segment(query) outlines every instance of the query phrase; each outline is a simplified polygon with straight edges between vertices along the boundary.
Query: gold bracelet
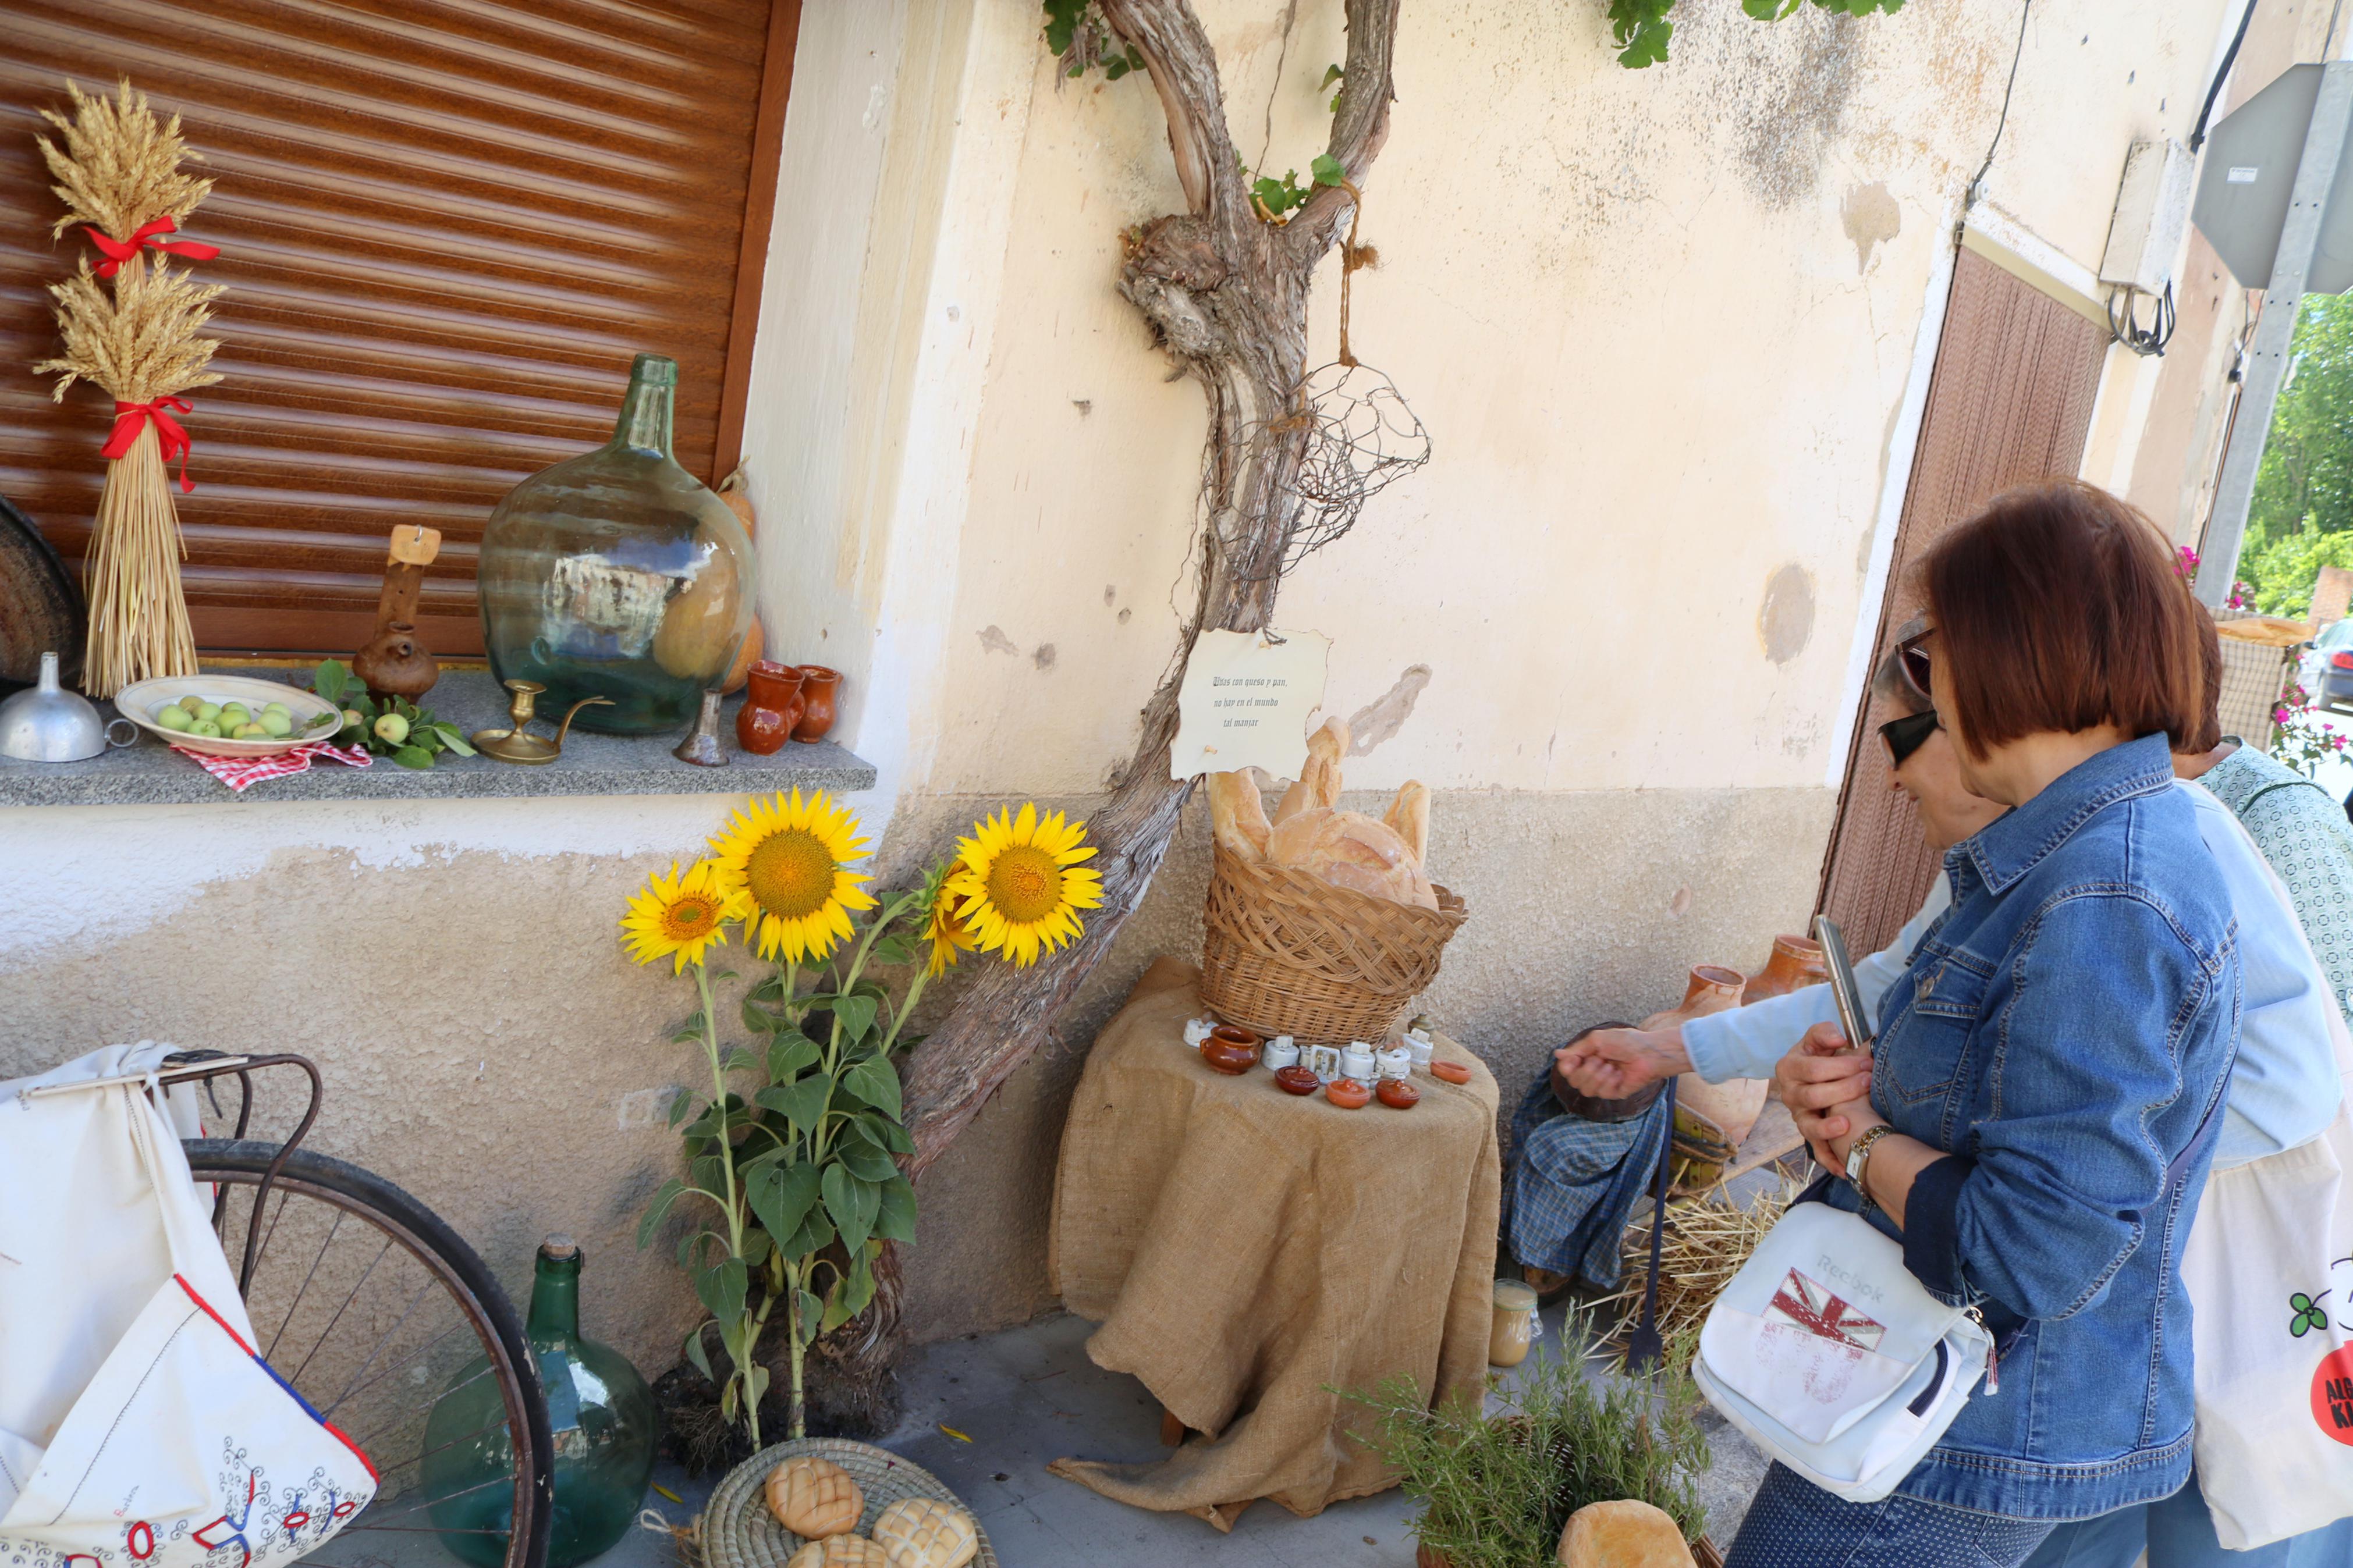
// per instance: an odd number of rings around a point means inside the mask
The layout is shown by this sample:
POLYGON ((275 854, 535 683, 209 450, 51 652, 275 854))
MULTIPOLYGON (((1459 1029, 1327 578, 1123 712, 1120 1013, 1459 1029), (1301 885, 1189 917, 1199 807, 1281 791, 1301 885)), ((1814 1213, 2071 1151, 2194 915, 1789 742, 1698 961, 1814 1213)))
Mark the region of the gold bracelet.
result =
POLYGON ((1866 1130, 1852 1143, 1846 1158, 1845 1173, 1851 1184, 1855 1187, 1866 1211, 1878 1205, 1869 1191, 1866 1183, 1869 1157, 1873 1145, 1882 1138, 1894 1131, 1892 1126, 1883 1123, 1866 1130))

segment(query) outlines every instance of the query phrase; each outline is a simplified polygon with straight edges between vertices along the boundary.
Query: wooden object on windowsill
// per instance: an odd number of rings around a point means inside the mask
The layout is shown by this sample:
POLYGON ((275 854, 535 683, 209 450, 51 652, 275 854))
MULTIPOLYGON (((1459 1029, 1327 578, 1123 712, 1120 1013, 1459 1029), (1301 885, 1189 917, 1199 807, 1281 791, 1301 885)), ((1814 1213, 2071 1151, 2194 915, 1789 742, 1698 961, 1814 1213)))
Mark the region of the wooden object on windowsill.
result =
POLYGON ((399 696, 414 701, 437 684, 439 673, 438 663, 417 637, 416 622, 425 570, 438 556, 441 537, 438 531, 417 524, 393 530, 374 637, 353 655, 353 668, 374 699, 399 696))

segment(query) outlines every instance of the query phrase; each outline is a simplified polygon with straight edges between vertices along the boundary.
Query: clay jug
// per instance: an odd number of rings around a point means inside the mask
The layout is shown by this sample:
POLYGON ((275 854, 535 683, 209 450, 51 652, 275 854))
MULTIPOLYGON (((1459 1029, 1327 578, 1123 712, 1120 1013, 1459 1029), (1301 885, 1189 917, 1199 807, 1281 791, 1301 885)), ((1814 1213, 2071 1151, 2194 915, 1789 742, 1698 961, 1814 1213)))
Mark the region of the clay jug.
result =
POLYGON ((1677 1007, 1650 1016, 1643 1023, 1643 1028, 1659 1028, 1739 1005, 1746 982, 1740 973, 1721 966, 1701 963, 1691 968, 1685 996, 1677 1007))
POLYGON ((749 672, 747 694, 735 720, 740 748, 751 754, 770 755, 781 748, 803 717, 800 671, 796 668, 764 660, 754 664, 749 672))
POLYGON ((810 665, 800 667, 804 714, 793 731, 792 738, 797 742, 815 742, 824 738, 836 721, 836 703, 840 676, 829 668, 810 665))
POLYGON ((375 637, 353 656, 353 669, 373 698, 380 700, 394 695, 416 701, 438 682, 438 662, 417 639, 413 623, 394 620, 382 627, 375 637))
POLYGON ((1828 980, 1820 944, 1801 935, 1783 934, 1775 936, 1767 965, 1759 973, 1748 979, 1743 996, 1743 1005, 1761 1001, 1828 980))

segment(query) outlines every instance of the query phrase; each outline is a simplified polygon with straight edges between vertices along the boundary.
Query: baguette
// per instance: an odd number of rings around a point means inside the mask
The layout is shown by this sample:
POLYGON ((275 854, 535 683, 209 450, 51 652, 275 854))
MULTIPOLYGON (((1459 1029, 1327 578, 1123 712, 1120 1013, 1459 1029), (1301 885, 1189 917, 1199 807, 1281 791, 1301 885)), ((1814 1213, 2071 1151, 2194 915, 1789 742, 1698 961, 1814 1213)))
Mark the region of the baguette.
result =
POLYGON ((1342 762, 1351 742, 1350 729, 1345 721, 1335 716, 1328 719, 1308 740, 1309 762, 1302 780, 1310 784, 1316 794, 1312 805, 1336 809, 1342 786, 1342 762))
POLYGON ((1418 781, 1409 781, 1400 789, 1384 822, 1405 841, 1418 868, 1426 866, 1430 807, 1430 793, 1427 786, 1418 781))
POLYGON ((1262 862, 1271 828, 1255 779, 1248 771, 1210 773, 1208 776, 1208 791, 1215 841, 1245 861, 1262 862))

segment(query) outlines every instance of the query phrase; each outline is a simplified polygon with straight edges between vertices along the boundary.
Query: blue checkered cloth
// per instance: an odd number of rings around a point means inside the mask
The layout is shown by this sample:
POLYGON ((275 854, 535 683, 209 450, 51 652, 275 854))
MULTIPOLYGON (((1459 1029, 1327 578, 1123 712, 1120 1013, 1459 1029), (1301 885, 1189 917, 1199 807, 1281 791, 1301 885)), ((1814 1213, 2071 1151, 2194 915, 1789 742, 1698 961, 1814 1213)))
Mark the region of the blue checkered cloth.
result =
POLYGON ((1641 1117, 1617 1123, 1591 1122, 1564 1110, 1551 1093, 1549 1055, 1513 1119, 1504 1231, 1513 1254, 1521 1263, 1572 1277, 1598 1289, 1614 1289, 1620 1276, 1620 1239, 1628 1216, 1641 1194, 1652 1185, 1670 1123, 1663 1094, 1641 1117))

